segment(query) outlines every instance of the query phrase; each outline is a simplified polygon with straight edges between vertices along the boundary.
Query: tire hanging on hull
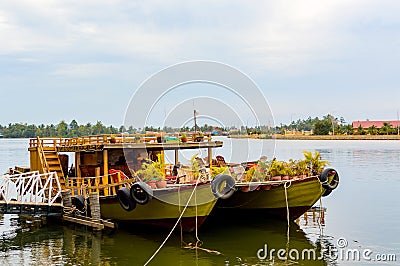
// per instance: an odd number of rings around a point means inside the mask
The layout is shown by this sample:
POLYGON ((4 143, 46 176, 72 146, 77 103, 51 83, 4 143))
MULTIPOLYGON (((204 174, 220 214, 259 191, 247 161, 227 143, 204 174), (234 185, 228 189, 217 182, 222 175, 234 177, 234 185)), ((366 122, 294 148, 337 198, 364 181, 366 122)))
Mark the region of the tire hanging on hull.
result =
POLYGON ((332 168, 327 168, 320 174, 319 179, 322 184, 322 187, 326 189, 322 196, 324 197, 327 196, 334 190, 338 187, 339 181, 339 176, 336 170, 332 168), (329 177, 330 177, 333 176, 332 180, 329 183, 329 177))
POLYGON ((211 184, 211 188, 213 193, 216 198, 221 199, 227 199, 232 196, 235 191, 235 181, 232 176, 225 174, 219 174, 212 180, 211 184))
POLYGON ((122 188, 120 188, 117 192, 117 197, 120 204, 123 209, 127 211, 131 211, 136 208, 136 202, 130 198, 130 191, 128 188, 124 187, 122 188))
POLYGON ((148 203, 152 198, 153 196, 153 192, 151 188, 149 188, 147 184, 143 182, 137 182, 133 184, 130 189, 130 196, 132 199, 133 200, 139 204, 144 205, 148 203))

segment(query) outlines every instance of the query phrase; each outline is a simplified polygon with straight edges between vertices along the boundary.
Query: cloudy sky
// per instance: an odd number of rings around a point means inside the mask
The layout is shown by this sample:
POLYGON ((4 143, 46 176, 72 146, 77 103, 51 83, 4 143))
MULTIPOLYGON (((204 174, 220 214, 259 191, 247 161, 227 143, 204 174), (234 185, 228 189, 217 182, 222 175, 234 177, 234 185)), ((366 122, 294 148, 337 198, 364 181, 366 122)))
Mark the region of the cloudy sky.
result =
MULTIPOLYGON (((190 60, 208 60, 221 62, 237 68, 252 78, 265 95, 273 112, 276 124, 285 123, 310 116, 322 116, 332 112, 334 116, 343 116, 347 121, 369 119, 396 119, 400 104, 400 1, 355 0, 329 1, 172 1, 57 1, 36 0, 32 1, 0 1, 0 124, 19 122, 36 123, 57 123, 61 120, 70 121, 75 118, 79 123, 102 121, 106 124, 122 125, 129 100, 142 82, 155 73, 171 65, 190 60)), ((230 101, 230 97, 218 94, 225 101, 230 101)), ((195 89, 193 85, 188 87, 187 91, 195 89)))

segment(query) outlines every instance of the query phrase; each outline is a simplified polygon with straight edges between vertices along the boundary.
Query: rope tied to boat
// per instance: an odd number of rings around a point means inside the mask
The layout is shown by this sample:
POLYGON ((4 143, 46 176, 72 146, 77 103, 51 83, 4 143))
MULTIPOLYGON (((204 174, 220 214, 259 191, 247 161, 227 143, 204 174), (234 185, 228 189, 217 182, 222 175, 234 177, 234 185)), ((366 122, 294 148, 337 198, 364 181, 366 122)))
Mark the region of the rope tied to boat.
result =
POLYGON ((291 185, 291 180, 284 182, 285 201, 286 202, 287 220, 287 237, 286 250, 286 254, 288 254, 289 250, 290 232, 290 215, 289 210, 288 197, 287 190, 291 185))
MULTIPOLYGON (((188 200, 185 206, 179 216, 177 221, 165 239, 158 248, 153 254, 146 262, 144 266, 148 265, 154 258, 162 248, 168 240, 179 223, 180 223, 183 216, 191 200, 197 189, 198 184, 199 182, 199 178, 198 178, 195 184, 193 191, 192 191, 188 200)), ((186 248, 190 247, 190 249, 194 249, 198 250, 198 249, 206 251, 208 250, 201 247, 197 245, 200 240, 201 244, 203 242, 198 238, 197 227, 197 203, 196 206, 196 237, 198 241, 197 242, 195 246, 191 245, 191 243, 187 244, 186 248)), ((182 235, 182 224, 181 227, 181 243, 183 242, 182 235)), ((180 209, 180 194, 177 195, 179 196, 179 211, 180 209)), ((214 254, 221 254, 220 252, 216 251, 214 252, 218 252, 214 254)), ((178 192, 179 193, 179 189, 178 188, 178 192)))
POLYGON ((324 213, 323 207, 322 205, 322 201, 323 187, 321 182, 320 185, 320 191, 321 195, 319 199, 320 207, 319 212, 319 216, 318 223, 320 231, 320 235, 323 236, 323 228, 320 226, 324 225, 323 217, 324 213))
POLYGON ((66 215, 70 215, 76 210, 76 206, 73 205, 72 207, 68 207, 64 206, 63 209, 64 214, 66 215))

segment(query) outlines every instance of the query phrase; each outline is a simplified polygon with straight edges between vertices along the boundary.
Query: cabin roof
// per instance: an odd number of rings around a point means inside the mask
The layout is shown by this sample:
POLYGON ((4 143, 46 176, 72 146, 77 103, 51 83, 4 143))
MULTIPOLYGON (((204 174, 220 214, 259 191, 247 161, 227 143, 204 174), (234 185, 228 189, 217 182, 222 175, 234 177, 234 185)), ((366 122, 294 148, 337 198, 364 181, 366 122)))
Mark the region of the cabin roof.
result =
POLYGON ((177 150, 188 149, 211 148, 223 147, 223 141, 214 141, 211 139, 211 135, 202 136, 202 141, 198 140, 199 135, 189 135, 189 142, 180 142, 176 136, 176 141, 168 141, 164 142, 157 138, 157 136, 148 136, 148 134, 144 134, 142 135, 119 135, 115 136, 107 135, 90 136, 86 137, 70 138, 41 138, 31 139, 30 142, 29 150, 35 150, 40 146, 46 148, 50 148, 55 149, 59 152, 72 152, 91 151, 108 149, 122 149, 126 148, 133 149, 162 150, 177 150))

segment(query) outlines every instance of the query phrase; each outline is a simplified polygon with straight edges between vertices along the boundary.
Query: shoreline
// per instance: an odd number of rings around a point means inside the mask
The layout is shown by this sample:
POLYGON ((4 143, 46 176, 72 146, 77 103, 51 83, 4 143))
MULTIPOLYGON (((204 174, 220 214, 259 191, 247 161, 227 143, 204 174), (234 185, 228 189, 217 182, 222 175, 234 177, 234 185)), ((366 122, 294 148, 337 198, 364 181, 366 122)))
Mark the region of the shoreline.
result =
MULTIPOLYGON (((400 136, 398 135, 275 135, 270 138, 271 139, 294 140, 400 140, 400 136)), ((227 136, 230 138, 239 138, 262 139, 269 139, 264 136, 260 137, 255 135, 247 136, 249 135, 238 135, 236 136, 227 136)))

